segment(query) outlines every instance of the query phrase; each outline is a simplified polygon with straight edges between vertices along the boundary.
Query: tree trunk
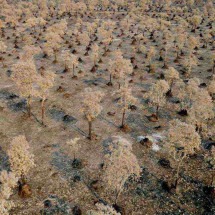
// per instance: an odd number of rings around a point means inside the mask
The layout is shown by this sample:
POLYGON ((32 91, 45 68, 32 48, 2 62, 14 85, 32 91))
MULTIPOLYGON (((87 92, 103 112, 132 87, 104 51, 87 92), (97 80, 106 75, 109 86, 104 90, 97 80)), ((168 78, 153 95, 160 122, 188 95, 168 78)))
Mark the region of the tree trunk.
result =
POLYGON ((57 62, 57 55, 55 51, 54 52, 54 59, 55 57, 54 62, 57 62))
POLYGON ((73 64, 73 77, 75 77, 75 66, 73 64))
POLYGON ((117 202, 120 194, 120 190, 118 191, 116 191, 115 201, 115 205, 117 205, 117 202))
POLYGON ((68 70, 66 62, 64 64, 65 70, 67 73, 68 70))
POLYGON ((45 99, 43 99, 41 104, 41 108, 42 120, 42 124, 44 125, 45 111, 45 99))
POLYGON ((96 59, 94 57, 94 67, 96 64, 96 59))
POLYGON ((215 74, 215 64, 214 62, 212 69, 212 73, 215 74))
POLYGON ((159 105, 157 105, 156 110, 156 115, 158 118, 159 110, 159 105))
POLYGON ((89 127, 89 132, 88 137, 91 141, 92 139, 92 121, 88 121, 89 127))
POLYGON ((29 96, 27 100, 27 106, 28 116, 31 117, 31 96, 29 96))
POLYGON ((151 70, 151 63, 149 65, 149 69, 148 71, 150 74, 151 70))
POLYGON ((110 73, 110 82, 112 85, 112 75, 110 73))
POLYGON ((174 82, 174 80, 172 80, 170 84, 170 92, 172 90, 174 82))
POLYGON ((23 173, 22 172, 21 177, 20 179, 22 184, 25 184, 26 183, 26 179, 23 173))
POLYGON ((184 157, 183 156, 179 163, 177 169, 176 177, 174 187, 177 188, 179 177, 180 179, 179 174, 181 165, 183 161, 184 157))
POLYGON ((124 108, 122 116, 122 122, 121 127, 124 128, 125 124, 125 116, 126 112, 124 108))

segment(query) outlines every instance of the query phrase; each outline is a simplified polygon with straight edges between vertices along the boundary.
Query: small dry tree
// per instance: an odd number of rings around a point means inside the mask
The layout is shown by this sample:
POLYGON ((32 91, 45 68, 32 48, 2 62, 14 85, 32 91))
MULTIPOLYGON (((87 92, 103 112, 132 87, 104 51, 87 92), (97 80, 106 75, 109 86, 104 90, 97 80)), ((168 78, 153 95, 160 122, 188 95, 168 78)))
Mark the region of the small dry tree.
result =
POLYGON ((206 89, 199 88, 197 93, 191 97, 192 101, 191 106, 188 110, 188 122, 195 126, 196 126, 196 130, 201 134, 203 135, 207 135, 207 127, 208 121, 209 119, 213 119, 215 115, 214 112, 214 105, 211 97, 206 89))
POLYGON ((73 74, 73 78, 76 78, 77 77, 75 69, 77 66, 79 62, 78 63, 78 59, 77 56, 73 55, 72 54, 70 63, 72 68, 73 74))
POLYGON ((177 188, 177 184, 180 176, 180 171, 184 161, 189 155, 195 154, 196 150, 200 149, 201 139, 199 135, 195 130, 195 127, 177 119, 170 122, 168 131, 167 132, 167 141, 166 148, 170 156, 173 160, 175 162, 176 168, 176 173, 175 178, 174 187, 177 188))
POLYGON ((79 33, 78 38, 78 42, 85 47, 89 45, 90 39, 90 37, 89 37, 87 32, 83 32, 85 33, 79 33))
POLYGON ((67 23, 66 19, 62 19, 59 23, 56 23, 47 28, 47 33, 53 33, 58 35, 62 38, 64 36, 67 29, 67 23))
POLYGON ((109 63, 109 67, 108 69, 110 73, 110 80, 108 84, 108 85, 112 85, 112 77, 118 79, 119 90, 120 88, 120 87, 126 85, 127 75, 132 73, 133 71, 133 67, 131 63, 130 59, 124 59, 122 56, 120 51, 118 51, 114 53, 115 57, 112 61, 111 59, 109 63))
POLYGON ((198 15, 192 15, 194 16, 190 17, 190 21, 193 27, 192 31, 195 31, 200 24, 202 20, 202 17, 198 15))
POLYGON ((135 105, 137 103, 137 99, 132 95, 132 90, 133 89, 129 88, 128 84, 125 84, 125 85, 115 92, 114 93, 116 96, 120 98, 118 101, 118 103, 120 106, 122 110, 122 119, 120 127, 121 128, 123 129, 127 127, 125 122, 126 118, 126 112, 130 110, 131 109, 131 105, 135 105))
POLYGON ((149 72, 154 72, 154 69, 152 67, 152 63, 153 59, 155 56, 156 52, 154 47, 152 46, 150 46, 149 51, 148 49, 146 60, 149 67, 149 71, 148 69, 149 72))
POLYGON ((41 120, 43 125, 44 125, 45 113, 45 102, 47 99, 48 98, 50 89, 54 86, 54 84, 55 74, 53 72, 49 71, 44 71, 42 76, 38 76, 37 81, 37 88, 36 93, 35 93, 37 97, 41 98, 41 116, 42 120, 41 120))
POLYGON ((69 150, 71 150, 73 154, 73 159, 75 160, 76 159, 76 155, 78 151, 81 147, 81 144, 79 142, 80 138, 73 138, 75 139, 70 139, 70 140, 66 142, 69 147, 69 150))
POLYGON ((183 83, 185 82, 181 79, 177 80, 177 81, 174 86, 172 91, 174 96, 175 97, 179 99, 180 103, 180 110, 187 110, 191 108, 192 104, 196 97, 197 98, 198 98, 198 94, 201 89, 199 88, 200 82, 201 81, 197 78, 191 78, 193 79, 189 79, 188 83, 183 83))
POLYGON ((183 54, 183 48, 184 48, 187 37, 187 34, 185 32, 181 32, 183 33, 176 34, 175 40, 176 44, 176 55, 175 62, 178 62, 179 58, 180 60, 180 55, 183 54))
POLYGON ((209 43, 212 37, 212 33, 210 29, 209 29, 205 30, 205 31, 203 35, 204 43, 203 48, 207 48, 208 47, 208 43, 209 43))
POLYGON ((212 68, 212 74, 215 74, 215 52, 211 54, 211 58, 212 68))
MULTIPOLYGON (((7 48, 7 47, 4 42, 0 41, 0 52, 2 55, 4 51, 5 52, 7 48)), ((2 63, 3 67, 5 67, 4 62, 4 58, 0 56, 0 60, 2 63)))
POLYGON ((30 147, 29 144, 24 135, 20 135, 13 138, 13 139, 7 152, 8 156, 9 156, 9 160, 11 167, 12 172, 21 180, 21 183, 26 183, 26 177, 29 172, 31 168, 35 166, 34 161, 34 155, 29 151, 30 147))
POLYGON ((65 67, 64 71, 67 72, 71 70, 69 69, 72 69, 73 75, 73 77, 76 77, 75 68, 76 68, 78 64, 78 60, 77 56, 76 56, 69 51, 70 50, 64 50, 66 51, 62 51, 61 57, 63 62, 64 62, 64 67, 65 67))
POLYGON ((42 27, 46 25, 47 21, 42 17, 38 17, 37 22, 38 20, 38 24, 40 31, 40 35, 42 32, 42 27))
POLYGON ((155 114, 158 118, 159 108, 164 106, 166 103, 166 94, 170 88, 168 83, 164 80, 159 80, 151 86, 149 92, 144 95, 148 100, 149 98, 149 104, 156 107, 156 108, 155 114))
POLYGON ((192 71, 192 69, 193 67, 198 65, 198 61, 197 57, 193 54, 191 54, 185 59, 184 59, 183 63, 185 67, 186 71, 185 72, 186 76, 187 76, 189 77, 192 71))
POLYGON ((194 47, 195 48, 199 46, 199 41, 197 37, 191 36, 187 39, 187 44, 189 55, 193 54, 194 47))
POLYGON ((113 85, 112 81, 112 77, 114 76, 118 77, 119 75, 117 68, 117 62, 121 61, 123 58, 123 56, 121 50, 118 49, 113 52, 113 56, 112 59, 109 60, 108 70, 110 74, 109 76, 109 80, 108 85, 112 86, 113 85))
POLYGON ((169 30, 165 30, 167 31, 164 31, 164 45, 163 50, 164 48, 164 53, 163 57, 164 63, 163 67, 164 69, 168 69, 168 65, 167 61, 168 59, 167 57, 169 56, 167 56, 171 47, 173 46, 173 42, 174 38, 172 34, 169 30))
POLYGON ((215 74, 214 74, 211 81, 210 82, 208 86, 208 91, 210 95, 214 100, 215 98, 215 74))
POLYGON ((170 90, 171 93, 171 90, 173 86, 173 85, 175 82, 176 81, 180 78, 179 76, 179 72, 173 67, 169 67, 169 69, 165 70, 164 73, 165 78, 168 83, 170 87, 169 91, 170 90))
POLYGON ((22 54, 21 52, 19 56, 20 58, 20 60, 24 61, 28 61, 30 58, 33 62, 33 57, 41 52, 41 48, 39 47, 37 47, 33 45, 25 45, 23 48, 22 54))
POLYGON ((103 28, 104 27, 99 27, 101 28, 98 28, 98 32, 97 34, 99 39, 104 45, 104 53, 105 55, 108 50, 108 47, 112 41, 112 30, 109 30, 109 31, 103 28))
POLYGON ((11 77, 14 82, 15 82, 22 97, 23 97, 28 100, 27 101, 28 115, 30 118, 31 114, 31 107, 32 99, 35 95, 35 90, 34 86, 36 79, 37 81, 38 75, 36 69, 36 67, 33 61, 34 60, 27 60, 25 61, 19 61, 15 64, 13 65, 12 70, 13 72, 11 77))
POLYGON ((25 25, 27 27, 31 29, 33 29, 34 33, 36 30, 36 26, 38 25, 38 21, 36 17, 31 17, 27 19, 25 25))
POLYGON ((60 35, 56 33, 52 32, 48 32, 48 34, 47 32, 45 36, 46 40, 46 43, 44 45, 44 49, 45 53, 46 53, 50 56, 54 56, 54 63, 58 62, 57 61, 57 54, 61 47, 62 41, 62 39, 60 35))
POLYGON ((136 157, 132 152, 132 145, 129 141, 124 138, 120 137, 113 137, 112 140, 110 147, 110 153, 105 156, 104 167, 104 171, 103 180, 105 184, 107 192, 108 191, 109 191, 113 192, 115 197, 114 202, 116 204, 119 197, 121 193, 124 189, 124 185, 130 176, 134 176, 134 178, 140 177, 141 169, 138 162, 138 161, 136 157))
POLYGON ((93 61, 93 67, 95 68, 97 62, 99 57, 99 47, 95 42, 92 46, 91 58, 93 61))
POLYGON ((82 110, 88 122, 89 128, 89 133, 88 137, 91 141, 92 137, 92 123, 101 112, 102 110, 102 106, 100 105, 101 99, 102 99, 104 95, 102 92, 93 90, 91 88, 87 88, 83 94, 82 95, 82 110))
POLYGON ((13 201, 9 200, 10 197, 13 193, 13 187, 14 189, 17 185, 18 179, 13 172, 7 172, 6 170, 2 170, 0 176, 0 214, 3 215, 7 215, 11 214, 9 212, 14 206, 13 201))

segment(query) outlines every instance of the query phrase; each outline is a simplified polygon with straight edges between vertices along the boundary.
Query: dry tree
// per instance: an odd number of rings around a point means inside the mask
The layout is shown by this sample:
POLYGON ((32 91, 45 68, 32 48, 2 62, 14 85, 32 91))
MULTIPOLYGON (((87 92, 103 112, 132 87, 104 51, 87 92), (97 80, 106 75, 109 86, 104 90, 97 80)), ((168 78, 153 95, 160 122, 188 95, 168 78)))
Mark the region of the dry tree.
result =
POLYGON ((198 59, 194 54, 190 54, 188 57, 183 60, 183 64, 185 68, 185 73, 188 78, 191 74, 192 70, 193 67, 198 65, 198 59))
POLYGON ((78 58, 74 55, 72 55, 71 62, 73 74, 73 78, 76 78, 77 76, 75 70, 75 69, 77 66, 79 62, 78 63, 78 58))
POLYGON ((112 86, 112 77, 118 79, 119 90, 120 88, 120 87, 126 85, 127 75, 132 73, 133 71, 133 67, 130 60, 123 58, 121 51, 118 50, 114 52, 114 59, 109 61, 109 65, 108 69, 110 73, 110 80, 108 84, 108 85, 112 86))
POLYGON ((75 72, 75 68, 76 68, 78 64, 78 60, 77 56, 76 56, 73 54, 69 52, 71 51, 67 50, 63 50, 61 56, 63 62, 64 60, 64 68, 65 66, 64 72, 70 71, 71 68, 73 73, 73 78, 77 77, 75 72))
POLYGON ((112 80, 112 76, 114 76, 118 77, 119 75, 118 68, 116 67, 120 67, 117 64, 117 62, 120 62, 123 58, 123 56, 121 50, 118 49, 114 51, 113 54, 113 61, 111 58, 109 61, 108 70, 110 74, 109 77, 110 77, 109 80, 108 85, 111 86, 113 85, 112 80))
POLYGON ((97 25, 94 21, 93 23, 87 22, 86 25, 88 35, 91 39, 92 36, 95 32, 97 25))
POLYGON ((104 29, 104 27, 99 27, 97 31, 98 31, 97 35, 99 39, 104 45, 104 55, 107 53, 108 49, 108 47, 112 41, 112 32, 111 30, 107 31, 109 30, 104 29))
POLYGON ((214 74, 211 81, 210 82, 208 86, 208 91, 210 95, 214 100, 215 98, 215 74, 214 74))
POLYGON ((35 95, 35 90, 34 86, 35 82, 36 81, 38 76, 34 62, 30 59, 31 60, 20 61, 13 65, 12 70, 13 72, 11 77, 14 82, 15 82, 22 97, 23 97, 28 100, 27 101, 28 116, 30 117, 31 115, 31 107, 32 99, 35 95))
POLYGON ((172 89, 172 93, 175 98, 179 99, 180 103, 179 102, 180 110, 185 110, 187 111, 190 107, 191 109, 192 103, 193 101, 196 97, 200 89, 199 90, 200 80, 197 78, 191 78, 193 79, 189 79, 189 80, 186 84, 182 79, 178 79, 175 83, 172 89))
POLYGON ((73 155, 73 160, 77 159, 76 158, 77 153, 80 148, 81 148, 81 144, 79 142, 80 138, 73 138, 75 139, 71 139, 65 143, 70 147, 68 148, 72 151, 73 155))
POLYGON ((179 76, 179 72, 173 67, 169 67, 169 69, 165 70, 164 73, 165 78, 168 83, 170 87, 169 91, 171 92, 171 90, 175 82, 176 81, 180 78, 179 76))
POLYGON ((85 33, 79 33, 78 37, 78 41, 81 45, 85 46, 85 47, 89 45, 90 39, 90 38, 87 33, 88 32, 83 32, 85 33))
POLYGON ((195 31, 200 24, 202 20, 202 17, 198 15, 192 15, 194 16, 190 17, 190 21, 193 27, 192 31, 195 32, 195 31))
POLYGON ((17 185, 18 179, 13 172, 7 172, 6 170, 2 170, 0 176, 0 214, 3 215, 7 215, 11 214, 9 212, 14 206, 14 204, 12 200, 9 200, 10 197, 13 193, 13 187, 14 189, 17 185))
POLYGON ((152 46, 150 46, 149 51, 148 49, 146 60, 149 67, 149 71, 148 69, 149 72, 154 72, 154 70, 152 66, 152 62, 154 57, 155 57, 156 52, 154 47, 152 46))
POLYGON ((50 89, 54 86, 54 84, 55 74, 53 72, 49 71, 44 71, 42 75, 43 76, 38 76, 36 81, 37 87, 35 94, 37 97, 41 98, 41 116, 42 120, 41 120, 43 125, 44 125, 45 111, 45 102, 47 99, 48 98, 50 89))
POLYGON ((110 3, 110 1, 108 0, 102 0, 101 3, 101 4, 103 8, 103 10, 106 10, 110 3))
POLYGON ((141 172, 141 169, 139 165, 138 161, 136 157, 132 152, 132 145, 129 141, 124 138, 120 137, 113 137, 110 146, 110 153, 108 153, 105 157, 104 165, 103 170, 104 168, 103 182, 105 183, 105 187, 108 192, 110 191, 114 193, 115 198, 114 199, 114 203, 117 204, 117 201, 120 195, 124 189, 124 185, 126 181, 127 181, 129 177, 133 176, 133 178, 138 178, 141 172))
POLYGON ((144 95, 148 100, 149 98, 149 104, 156 107, 155 115, 158 117, 158 115, 160 107, 163 107, 166 103, 166 94, 170 88, 168 83, 164 80, 159 80, 153 84, 150 88, 149 92, 144 95))
POLYGON ((95 10, 97 3, 98 5, 98 0, 87 0, 87 7, 91 13, 92 12, 95 10))
POLYGON ((177 188, 179 177, 180 179, 180 174, 181 168, 183 165, 184 160, 190 155, 191 155, 195 154, 198 149, 200 148, 201 140, 201 139, 198 133, 196 132, 195 127, 189 124, 179 121, 181 120, 175 119, 177 120, 172 120, 169 125, 169 128, 167 132, 167 136, 166 149, 169 155, 173 160, 173 164, 175 164, 176 173, 175 178, 174 187, 177 188))
MULTIPOLYGON (((0 52, 2 55, 4 51, 5 52, 7 49, 7 47, 5 43, 1 41, 0 42, 0 52)), ((3 67, 5 67, 4 62, 4 58, 0 56, 0 60, 2 63, 3 67)))
MULTIPOLYGON (((42 31, 42 27, 46 25, 47 21, 42 17, 38 17, 37 19, 39 28, 40 28, 40 35, 42 31)), ((43 13, 42 15, 44 16, 43 13)))
POLYGON ((177 34, 175 39, 176 43, 176 50, 177 48, 176 55, 177 55, 174 61, 175 62, 179 62, 177 61, 181 58, 180 57, 183 53, 183 49, 185 45, 187 37, 187 34, 184 32, 177 34))
POLYGON ((172 34, 169 30, 165 30, 167 31, 164 31, 164 37, 163 35, 164 39, 163 37, 164 41, 164 48, 163 46, 164 53, 163 57, 164 63, 163 67, 164 69, 168 69, 167 56, 168 53, 173 44, 173 42, 174 38, 172 34))
POLYGON ((193 53, 194 48, 198 47, 199 45, 199 41, 197 37, 193 36, 189 36, 188 41, 187 39, 187 44, 189 55, 190 57, 193 53))
POLYGON ((96 64, 99 58, 99 47, 95 42, 92 46, 91 58, 93 61, 93 68, 97 67, 96 66, 96 64))
POLYGON ((76 14, 76 16, 77 18, 79 13, 81 16, 86 13, 87 9, 87 7, 85 3, 83 2, 78 2, 74 4, 76 6, 74 7, 76 14))
POLYGON ((24 61, 31 60, 33 61, 33 57, 41 52, 41 48, 39 47, 37 47, 33 45, 25 45, 23 48, 22 54, 21 52, 20 54, 20 60, 24 61))
POLYGON ((47 28, 47 34, 52 33, 59 35, 61 38, 64 36, 67 29, 67 23, 66 19, 60 19, 62 20, 58 23, 56 23, 47 28))
POLYGON ((5 25, 4 21, 2 20, 0 20, 0 35, 2 38, 5 37, 4 31, 5 25))
POLYGON ((82 111, 84 114, 88 122, 89 128, 89 132, 88 137, 91 141, 92 137, 92 123, 101 112, 102 111, 102 107, 100 103, 102 98, 103 98, 104 94, 103 93, 99 91, 95 91, 88 87, 82 95, 82 111))
POLYGON ((29 28, 33 28, 34 32, 36 31, 36 27, 38 23, 38 21, 36 17, 32 17, 28 19, 27 18, 25 25, 29 28))
POLYGON ((188 117, 187 121, 193 125, 196 126, 196 130, 201 134, 203 135, 207 135, 207 128, 208 120, 213 119, 215 115, 214 112, 214 105, 211 97, 206 89, 199 88, 198 92, 194 95, 192 97, 192 103, 190 108, 188 108, 188 117))
POLYGON ((70 68, 71 57, 72 53, 68 50, 63 50, 61 54, 61 60, 63 61, 64 65, 64 72, 68 72, 70 68))
POLYGON ((56 64, 57 60, 57 53, 60 49, 61 47, 62 39, 60 35, 54 32, 49 32, 45 34, 46 41, 44 45, 44 49, 45 53, 46 53, 50 56, 53 56, 54 54, 54 61, 56 64))
POLYGON ((29 172, 31 168, 35 166, 34 161, 34 155, 29 151, 30 147, 29 144, 24 135, 20 135, 18 136, 14 137, 7 152, 8 156, 9 156, 9 160, 12 172, 21 180, 21 183, 26 183, 26 177, 29 172))
POLYGON ((212 70, 212 74, 215 74, 215 52, 213 52, 212 54, 211 52, 211 56, 212 70))
POLYGON ((203 48, 207 48, 208 46, 208 44, 210 40, 212 37, 212 31, 209 29, 205 30, 205 31, 203 35, 203 37, 204 43, 203 48))
POLYGON ((130 110, 132 105, 135 105, 137 103, 137 99, 132 95, 132 90, 133 89, 129 88, 128 84, 125 84, 125 85, 115 92, 113 93, 118 97, 119 97, 118 103, 120 106, 122 110, 122 119, 121 123, 120 128, 125 129, 127 128, 127 126, 125 122, 126 120, 126 112, 130 110))

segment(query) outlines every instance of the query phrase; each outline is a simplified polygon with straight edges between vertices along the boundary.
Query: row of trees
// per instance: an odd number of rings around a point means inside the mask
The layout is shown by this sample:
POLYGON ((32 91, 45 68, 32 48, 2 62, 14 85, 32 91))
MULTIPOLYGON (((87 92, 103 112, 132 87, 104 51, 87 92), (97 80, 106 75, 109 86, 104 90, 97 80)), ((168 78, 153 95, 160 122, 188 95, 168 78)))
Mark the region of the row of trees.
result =
MULTIPOLYGON (((106 193, 114 192, 113 204, 117 204, 117 200, 124 189, 124 184, 131 175, 136 181, 142 172, 138 161, 136 157, 132 152, 132 143, 124 138, 117 136, 118 137, 113 137, 109 145, 109 153, 104 158, 104 163, 102 180, 105 184, 106 193)), ((26 177, 32 167, 35 165, 33 156, 29 151, 29 144, 24 135, 20 135, 13 139, 7 153, 8 154, 11 167, 11 173, 4 170, 1 173, 0 178, 1 186, 0 193, 1 205, 0 210, 1 214, 7 215, 9 210, 13 207, 13 203, 8 200, 13 192, 13 188, 17 186, 17 181, 22 187, 26 185, 26 177)), ((201 139, 194 126, 185 123, 178 120, 174 120, 169 123, 169 128, 166 133, 167 142, 164 146, 164 149, 172 160, 172 164, 174 164, 175 172, 175 176, 174 174, 175 182, 171 186, 177 189, 178 181, 180 177, 181 169, 184 165, 184 161, 190 157, 188 156, 195 154, 200 149, 201 139)), ((98 206, 99 210, 115 210, 107 207, 110 206, 98 206)), ((77 144, 78 139, 70 142, 77 144)), ((97 212, 90 211, 91 215, 97 212)), ((212 155, 214 160, 215 158, 214 153, 212 155)), ((27 194, 29 194, 29 190, 27 194)))

